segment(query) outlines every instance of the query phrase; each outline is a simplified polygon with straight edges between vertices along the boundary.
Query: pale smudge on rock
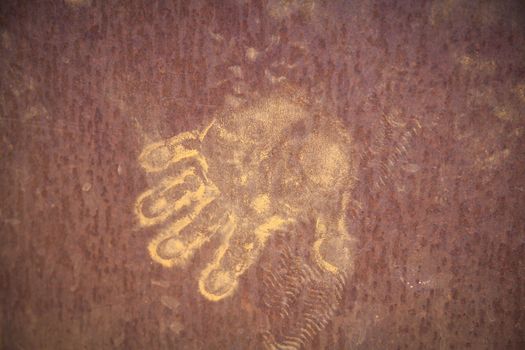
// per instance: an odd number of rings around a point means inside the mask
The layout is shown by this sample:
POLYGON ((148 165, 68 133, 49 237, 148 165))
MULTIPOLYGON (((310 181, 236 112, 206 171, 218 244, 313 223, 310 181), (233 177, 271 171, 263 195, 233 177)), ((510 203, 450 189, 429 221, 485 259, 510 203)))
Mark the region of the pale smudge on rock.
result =
POLYGON ((166 307, 174 311, 175 311, 179 308, 180 304, 179 300, 176 298, 172 296, 167 295, 163 295, 160 299, 161 303, 166 307))

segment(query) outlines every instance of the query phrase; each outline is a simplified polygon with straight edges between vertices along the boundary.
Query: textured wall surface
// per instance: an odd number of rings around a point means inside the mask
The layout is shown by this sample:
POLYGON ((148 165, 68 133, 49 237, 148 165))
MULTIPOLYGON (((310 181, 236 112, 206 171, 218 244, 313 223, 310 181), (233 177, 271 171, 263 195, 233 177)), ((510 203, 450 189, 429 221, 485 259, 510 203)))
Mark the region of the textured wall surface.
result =
MULTIPOLYGON (((307 0, 143 1, 58 0, 54 1, 1 1, 0 13, 0 349, 246 349, 250 348, 366 349, 525 349, 525 6, 519 1, 418 0, 408 1, 307 0), (311 258, 315 237, 321 230, 311 218, 323 211, 321 206, 300 215, 294 227, 271 234, 255 264, 240 275, 235 292, 219 301, 209 301, 198 291, 199 275, 211 260, 221 240, 213 236, 183 267, 166 268, 152 259, 147 247, 157 233, 156 228, 141 227, 135 208, 138 196, 159 180, 146 175, 138 159, 147 146, 202 127, 219 114, 227 117, 245 103, 254 103, 285 87, 294 91, 287 100, 301 99, 312 120, 332 118, 343 125, 352 144, 347 149, 355 176, 344 212, 352 239, 351 266, 339 275, 324 270, 311 258)), ((281 125, 268 118, 267 127, 282 131, 281 125)), ((237 150, 234 142, 225 152, 237 150)))

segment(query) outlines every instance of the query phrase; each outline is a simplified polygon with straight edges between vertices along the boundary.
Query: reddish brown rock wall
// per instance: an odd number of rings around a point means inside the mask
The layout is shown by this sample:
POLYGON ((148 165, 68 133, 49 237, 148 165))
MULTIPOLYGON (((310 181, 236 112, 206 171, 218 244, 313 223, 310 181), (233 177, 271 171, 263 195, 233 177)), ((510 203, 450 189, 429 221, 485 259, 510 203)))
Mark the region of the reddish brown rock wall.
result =
POLYGON ((525 122, 525 10, 519 1, 279 1, 54 1, 4 1, 0 6, 0 349, 236 349, 261 348, 268 332, 281 339, 298 327, 318 289, 327 305, 336 305, 328 322, 305 343, 308 349, 466 349, 524 349, 525 214, 524 142, 525 122), (133 210, 137 196, 151 185, 136 159, 147 144, 202 126, 227 104, 260 97, 285 83, 300 91, 313 109, 342 120, 354 144, 359 173, 348 212, 350 234, 355 238, 354 259, 343 287, 325 272, 308 273, 312 229, 307 222, 292 234, 280 233, 271 238, 259 262, 241 277, 235 294, 218 302, 209 302, 198 293, 198 276, 214 252, 213 242, 198 252, 187 269, 167 269, 153 262, 146 249, 156 231, 140 228, 133 210), (288 305, 282 288, 296 290, 297 301, 288 305), (287 287, 272 286, 271 273, 277 273, 287 287), (281 305, 290 315, 279 315, 281 305))

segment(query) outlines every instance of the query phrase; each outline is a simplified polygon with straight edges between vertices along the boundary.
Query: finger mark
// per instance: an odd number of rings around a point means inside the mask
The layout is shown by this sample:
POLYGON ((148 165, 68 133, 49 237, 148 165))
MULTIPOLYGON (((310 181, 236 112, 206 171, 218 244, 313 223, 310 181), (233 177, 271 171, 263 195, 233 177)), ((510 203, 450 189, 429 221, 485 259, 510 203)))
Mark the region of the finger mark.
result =
MULTIPOLYGON (((191 212, 176 221, 158 234, 150 243, 148 249, 153 260, 167 267, 186 265, 195 252, 199 248, 210 239, 211 235, 207 234, 206 230, 199 231, 193 236, 181 236, 181 232, 198 218, 201 212, 216 199, 215 191, 207 186, 202 185, 196 192, 186 193, 189 197, 186 204, 196 203, 191 212)), ((209 225, 208 221, 202 224, 209 225)), ((177 204, 172 207, 178 208, 177 204)))
POLYGON ((203 270, 202 276, 199 280, 199 290, 204 297, 211 301, 218 301, 233 294, 238 285, 238 280, 232 271, 223 270, 211 264, 207 269, 203 270))
POLYGON ((191 219, 186 216, 173 224, 166 230, 165 230, 149 243, 148 250, 152 259, 157 262, 166 267, 171 267, 178 263, 182 265, 186 262, 184 254, 186 248, 183 243, 169 237, 178 235, 182 229, 189 225, 191 219))
POLYGON ((171 261, 171 266, 185 266, 189 261, 200 248, 211 239, 216 230, 211 230, 209 231, 199 232, 194 235, 181 235, 179 232, 177 237, 168 238, 159 243, 156 248, 158 257, 166 261, 171 261))
POLYGON ((230 278, 231 272, 225 271, 220 267, 220 263, 224 256, 228 250, 230 240, 237 226, 237 221, 235 215, 230 215, 223 229, 225 233, 224 242, 216 251, 214 258, 210 264, 203 270, 199 279, 199 291, 205 298, 211 301, 218 301, 233 294, 238 284, 236 278, 230 278))
POLYGON ((229 242, 229 248, 221 258, 219 264, 224 269, 234 271, 235 275, 238 276, 242 275, 260 256, 265 246, 268 239, 272 234, 276 230, 283 227, 288 221, 278 216, 272 216, 265 222, 256 228, 253 233, 238 232, 235 236, 235 242, 229 242))
POLYGON ((166 141, 162 141, 151 144, 145 147, 139 157, 139 162, 147 172, 157 172, 165 170, 171 165, 180 161, 191 158, 195 159, 204 170, 206 172, 208 168, 207 162, 198 150, 186 147, 181 143, 188 140, 195 140, 201 137, 201 134, 196 132, 184 132, 166 141))
POLYGON ((164 180, 156 187, 146 191, 138 197, 135 207, 137 215, 142 226, 149 226, 157 224, 165 220, 176 211, 180 210, 181 208, 190 204, 192 199, 199 190, 204 191, 201 187, 203 187, 202 182, 195 174, 193 169, 186 169, 183 173, 176 177, 171 177, 164 180))
POLYGON ((159 243, 157 247, 157 252, 160 257, 164 259, 176 259, 182 256, 185 252, 187 248, 183 242, 176 238, 169 238, 159 243))
POLYGON ((213 260, 203 271, 199 280, 199 289, 202 295, 211 301, 217 301, 233 294, 234 291, 238 284, 238 279, 259 257, 268 239, 274 231, 282 227, 290 221, 276 216, 271 217, 264 223, 257 227, 253 233, 248 235, 233 235, 236 227, 236 217, 231 216, 230 227, 226 235, 224 243, 219 247, 213 260), (232 237, 235 237, 235 241, 232 241, 232 237))
POLYGON ((181 144, 184 141, 188 140, 192 140, 196 138, 195 132, 183 132, 169 139, 160 141, 147 145, 144 149, 139 157, 139 161, 143 161, 147 164, 148 162, 158 160, 160 163, 164 158, 167 162, 170 156, 169 149, 181 144))

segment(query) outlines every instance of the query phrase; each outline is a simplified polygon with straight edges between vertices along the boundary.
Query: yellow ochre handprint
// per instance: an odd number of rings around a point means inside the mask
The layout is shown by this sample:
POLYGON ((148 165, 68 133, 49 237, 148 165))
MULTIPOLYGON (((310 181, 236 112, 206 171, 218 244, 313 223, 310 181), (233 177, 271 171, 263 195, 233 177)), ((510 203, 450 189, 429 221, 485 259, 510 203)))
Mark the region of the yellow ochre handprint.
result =
POLYGON ((143 226, 164 225, 150 243, 148 249, 153 260, 167 267, 187 265, 197 250, 216 235, 221 235, 221 242, 212 259, 199 275, 199 292, 210 301, 217 301, 233 294, 237 288, 239 279, 260 257, 269 238, 278 230, 294 234, 293 225, 300 220, 310 220, 315 223, 316 239, 311 248, 312 256, 320 268, 332 275, 350 269, 353 261, 351 251, 353 240, 347 231, 345 219, 349 196, 355 180, 355 154, 349 134, 340 121, 323 113, 314 113, 302 94, 291 88, 282 88, 242 105, 224 109, 202 130, 189 131, 146 146, 138 158, 146 173, 158 173, 163 178, 155 186, 138 196, 135 208, 139 223, 143 226))

